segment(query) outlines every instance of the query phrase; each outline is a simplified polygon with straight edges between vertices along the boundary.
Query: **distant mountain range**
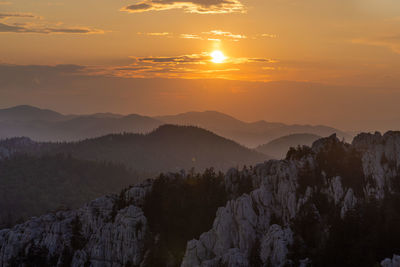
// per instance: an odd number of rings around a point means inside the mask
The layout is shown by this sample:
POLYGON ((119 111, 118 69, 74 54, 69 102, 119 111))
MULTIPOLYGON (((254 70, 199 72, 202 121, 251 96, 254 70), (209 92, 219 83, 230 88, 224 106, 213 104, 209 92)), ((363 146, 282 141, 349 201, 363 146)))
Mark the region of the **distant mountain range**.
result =
POLYGON ((73 141, 102 136, 107 134, 127 132, 138 133, 144 133, 152 131, 163 123, 152 118, 134 114, 126 116, 104 113, 89 115, 65 115, 49 110, 44 110, 29 106, 20 106, 12 108, 0 110, 0 138, 20 136, 25 136, 31 138, 36 141, 73 141))
POLYGON ((248 147, 255 147, 280 137, 291 134, 302 133, 308 133, 323 136, 328 136, 335 133, 341 138, 351 140, 352 136, 347 133, 331 127, 319 125, 318 126, 304 125, 288 125, 281 123, 273 123, 264 121, 252 122, 244 122, 222 113, 214 111, 196 112, 189 112, 176 115, 151 117, 134 114, 128 115, 124 115, 109 113, 100 113, 88 115, 65 115, 52 111, 24 105, 5 109, 0 109, 0 138, 20 136, 26 136, 36 141, 75 141, 111 134, 127 132, 132 133, 147 133, 164 124, 172 124, 197 126, 211 131, 217 134, 237 142, 248 147))
POLYGON ((281 123, 274 123, 263 121, 252 122, 250 123, 241 121, 222 113, 214 111, 206 111, 204 112, 190 112, 169 116, 160 116, 154 118, 167 123, 181 125, 195 125, 212 131, 219 135, 226 137, 249 147, 255 147, 259 145, 264 144, 272 140, 286 135, 300 133, 308 133, 323 136, 328 136, 335 133, 341 138, 351 140, 352 137, 347 133, 331 127, 320 125, 315 126, 307 125, 288 125, 281 123))
POLYGON ((0 121, 16 121, 20 122, 35 121, 58 121, 65 120, 74 116, 69 116, 63 115, 54 111, 46 109, 42 109, 27 105, 21 105, 13 107, 4 109, 0 109, 0 121))
POLYGON ((290 147, 305 146, 311 146, 313 142, 321 138, 322 137, 317 135, 311 134, 293 134, 278 138, 256 148, 256 150, 262 153, 267 154, 277 159, 284 159, 290 147))

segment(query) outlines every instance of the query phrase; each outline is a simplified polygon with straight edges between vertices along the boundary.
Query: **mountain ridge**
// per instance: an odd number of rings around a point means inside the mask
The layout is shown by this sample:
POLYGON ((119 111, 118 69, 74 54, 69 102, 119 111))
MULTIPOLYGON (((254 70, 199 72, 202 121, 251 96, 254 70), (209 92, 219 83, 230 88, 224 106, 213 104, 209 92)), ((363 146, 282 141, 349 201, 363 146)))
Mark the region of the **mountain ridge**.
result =
MULTIPOLYGON (((96 137, 107 134, 124 132, 143 133, 149 132, 164 124, 171 124, 197 126, 201 127, 251 148, 268 142, 274 139, 285 135, 297 133, 308 133, 326 136, 335 133, 349 141, 353 137, 342 131, 327 126, 319 125, 314 126, 310 125, 289 125, 281 123, 273 123, 264 121, 246 122, 237 119, 229 115, 216 111, 194 112, 196 111, 181 113, 176 115, 156 116, 152 117, 135 114, 124 115, 109 113, 100 113, 81 115, 64 115, 57 113, 57 119, 52 119, 48 120, 44 119, 40 120, 41 109, 29 106, 35 110, 39 110, 39 114, 29 114, 35 112, 24 112, 25 119, 21 121, 13 121, 14 116, 10 116, 11 119, 1 119, 1 113, 6 109, 0 110, 0 138, 19 136, 27 136, 38 141, 73 141, 96 137), (32 117, 36 119, 33 121, 28 119, 32 117)), ((18 106, 13 109, 22 108, 18 106)), ((22 113, 17 116, 21 117, 22 113)))
POLYGON ((323 137, 317 135, 305 133, 301 133, 299 134, 293 134, 285 136, 280 137, 271 141, 266 144, 258 146, 255 150, 259 151, 259 152, 270 155, 277 159, 283 159, 291 147, 295 148, 299 146, 311 146, 313 142, 323 137))
MULTIPOLYGON (((250 165, 270 158, 268 156, 240 145, 233 141, 215 134, 210 131, 201 128, 190 126, 162 125, 155 130, 146 134, 127 133, 123 134, 112 134, 80 141, 56 143, 48 142, 34 142, 28 139, 9 139, 16 142, 14 153, 52 154, 63 153, 81 159, 99 161, 109 161, 123 164, 135 170, 155 173, 171 171, 187 170, 193 167, 199 171, 212 166, 217 170, 225 170, 232 166, 250 165)), ((6 149, 7 142, 0 143, 0 148, 6 149)))

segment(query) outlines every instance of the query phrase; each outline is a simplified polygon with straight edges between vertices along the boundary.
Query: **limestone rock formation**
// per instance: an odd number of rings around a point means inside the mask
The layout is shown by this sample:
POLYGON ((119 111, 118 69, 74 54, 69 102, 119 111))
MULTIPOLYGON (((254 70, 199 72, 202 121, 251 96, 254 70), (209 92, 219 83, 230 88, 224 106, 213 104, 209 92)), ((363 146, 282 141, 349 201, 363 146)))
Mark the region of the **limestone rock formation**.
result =
MULTIPOLYGON (((211 229, 201 234, 198 239, 188 241, 185 254, 182 261, 183 267, 196 266, 309 266, 314 263, 306 254, 298 254, 296 261, 293 260, 296 244, 307 245, 307 238, 301 231, 307 232, 308 222, 320 225, 316 242, 325 242, 331 230, 326 223, 333 214, 338 213, 338 220, 345 220, 346 216, 359 206, 373 200, 379 201, 393 193, 399 193, 400 177, 400 132, 389 132, 384 135, 378 134, 362 134, 356 137, 351 145, 343 143, 334 136, 316 141, 310 149, 306 147, 289 151, 287 159, 279 161, 272 160, 241 171, 231 169, 225 176, 225 187, 229 199, 224 207, 218 209, 211 229)), ((151 192, 152 180, 126 190, 119 196, 107 196, 98 199, 77 210, 71 211, 62 211, 32 219, 13 228, 0 231, 0 266, 29 266, 25 263, 30 260, 53 262, 54 267, 66 262, 73 266, 143 266, 146 252, 146 233, 149 227, 142 208, 147 194, 151 192)), ((378 259, 381 265, 387 267, 400 266, 400 257, 393 254, 378 259)))
MULTIPOLYGON (((308 152, 303 155, 293 155, 289 159, 281 161, 270 161, 255 167, 252 176, 252 182, 256 188, 248 195, 244 195, 227 203, 225 207, 219 209, 212 229, 201 235, 199 239, 189 241, 182 266, 218 266, 222 263, 231 266, 252 266, 250 260, 255 246, 261 239, 261 249, 257 252, 262 265, 273 266, 284 266, 290 262, 287 257, 289 248, 293 243, 293 231, 290 227, 296 216, 317 191, 323 194, 340 209, 340 214, 342 218, 359 203, 370 197, 381 199, 385 196, 385 192, 394 192, 393 183, 400 183, 397 170, 400 165, 400 133, 389 132, 382 136, 378 133, 372 134, 362 134, 356 137, 351 146, 342 144, 335 135, 316 141, 308 152), (356 177, 362 181, 362 194, 356 194, 356 189, 342 183, 344 178, 339 175, 330 176, 323 170, 319 169, 322 160, 319 156, 319 152, 324 152, 334 147, 338 147, 348 153, 353 149, 359 151, 362 165, 363 177, 356 177), (301 192, 303 174, 301 173, 305 166, 313 170, 320 171, 321 184, 309 185, 301 192)), ((235 191, 235 183, 239 181, 242 174, 236 170, 232 170, 227 173, 226 184, 228 191, 235 191)), ((398 266, 395 258, 386 266, 398 266)), ((317 217, 321 212, 311 203, 317 217)), ((308 259, 303 259, 300 265, 307 266, 308 259)), ((387 260, 381 264, 388 264, 387 260)), ((349 166, 356 169, 358 166, 349 166)), ((307 178, 313 175, 308 173, 307 178)))
POLYGON ((119 196, 107 196, 96 199, 78 210, 62 211, 34 218, 13 228, 0 231, 0 266, 30 266, 31 261, 42 261, 44 266, 122 266, 137 265, 141 263, 143 259, 147 221, 141 208, 146 194, 151 189, 151 182, 146 182, 130 189, 119 196))

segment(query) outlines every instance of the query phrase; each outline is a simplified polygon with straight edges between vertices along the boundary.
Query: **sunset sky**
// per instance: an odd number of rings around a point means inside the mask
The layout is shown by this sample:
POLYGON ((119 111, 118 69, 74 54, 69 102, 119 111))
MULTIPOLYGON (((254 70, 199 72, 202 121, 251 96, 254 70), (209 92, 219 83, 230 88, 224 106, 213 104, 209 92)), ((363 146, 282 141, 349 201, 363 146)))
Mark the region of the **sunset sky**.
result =
POLYGON ((326 124, 349 130, 394 128, 400 121, 400 44, 400 1, 396 0, 160 0, 67 0, 0 0, 0 108, 21 104, 30 104, 53 109, 66 113, 114 112, 150 115, 166 114, 195 110, 218 110, 249 121, 262 119, 290 123, 326 124), (217 60, 210 55, 218 50, 224 57, 217 60))

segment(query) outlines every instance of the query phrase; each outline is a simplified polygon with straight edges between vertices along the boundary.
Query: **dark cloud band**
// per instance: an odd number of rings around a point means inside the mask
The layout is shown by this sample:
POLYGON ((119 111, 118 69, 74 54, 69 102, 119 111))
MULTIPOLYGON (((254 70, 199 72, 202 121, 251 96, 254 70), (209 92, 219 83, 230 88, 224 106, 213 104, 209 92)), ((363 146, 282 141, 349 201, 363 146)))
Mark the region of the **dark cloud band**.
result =
POLYGON ((238 0, 149 0, 130 5, 123 8, 120 10, 132 13, 152 11, 157 11, 175 9, 183 9, 187 12, 191 13, 210 14, 230 13, 237 12, 244 12, 245 10, 243 4, 238 0))

